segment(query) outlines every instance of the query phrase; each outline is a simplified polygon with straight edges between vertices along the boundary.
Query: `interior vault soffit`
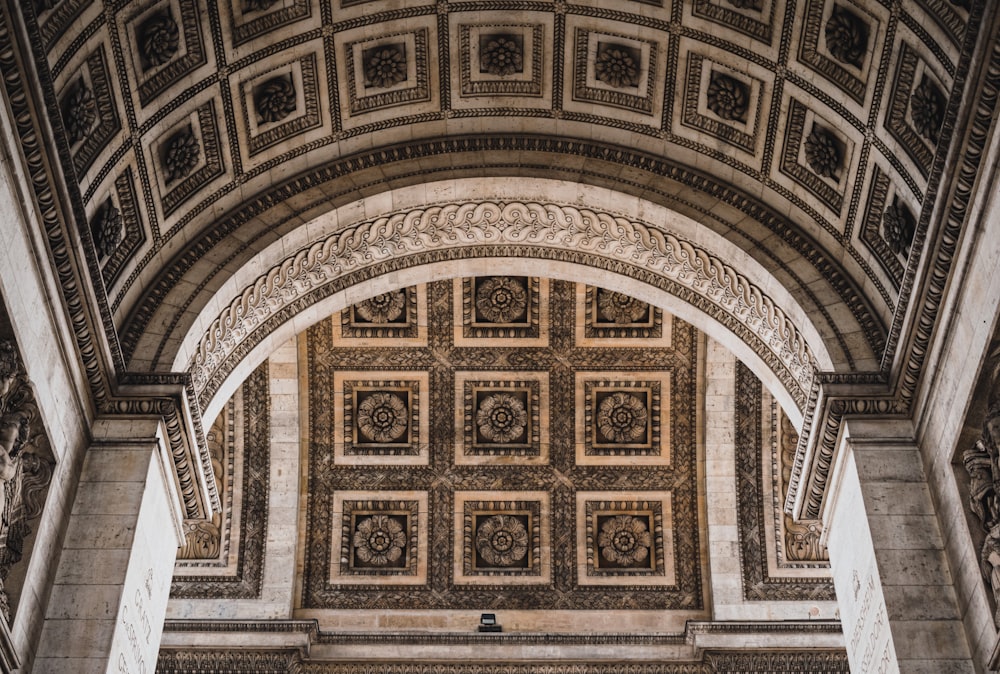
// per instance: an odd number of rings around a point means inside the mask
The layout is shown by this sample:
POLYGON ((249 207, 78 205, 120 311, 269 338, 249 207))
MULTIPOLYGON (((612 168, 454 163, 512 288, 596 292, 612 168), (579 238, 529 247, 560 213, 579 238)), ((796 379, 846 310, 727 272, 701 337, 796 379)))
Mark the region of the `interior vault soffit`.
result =
MULTIPOLYGON (((653 176, 665 175, 691 191, 656 195, 665 204, 725 213, 718 226, 734 224, 758 259, 770 234, 796 252, 794 268, 831 264, 844 284, 831 289, 865 330, 866 348, 892 356, 901 341, 908 350, 900 375, 901 399, 830 403, 820 410, 823 446, 842 414, 905 410, 920 375, 929 328, 916 319, 914 336, 901 336, 902 316, 914 288, 928 295, 920 315, 934 315, 937 287, 922 288, 913 278, 931 214, 923 200, 939 198, 944 150, 951 141, 979 30, 987 3, 916 2, 905 12, 879 4, 828 0, 735 4, 727 0, 645 6, 640 14, 579 4, 472 6, 444 2, 401 9, 377 2, 332 4, 300 0, 290 6, 213 4, 204 12, 194 0, 111 5, 65 0, 6 7, 2 31, 10 37, 10 11, 23 11, 59 161, 70 186, 67 204, 83 240, 101 316, 73 322, 80 349, 93 355, 91 331, 98 325, 109 338, 115 369, 123 370, 158 301, 195 273, 201 258, 240 264, 269 227, 288 228, 319 201, 294 202, 314 188, 353 197, 381 190, 387 176, 414 183, 428 170, 450 176, 482 172, 572 175, 578 180, 656 194, 653 176), (227 233, 243 229, 250 246, 234 251, 217 242, 200 248, 211 221, 227 233), (273 170, 297 177, 275 185, 273 170), (504 105, 481 105, 483 92, 504 105), (490 159, 452 161, 464 153, 490 159), (260 195, 241 211, 246 194, 260 195), (538 42, 555 45, 537 53, 538 42)), ((968 201, 963 185, 974 180, 996 100, 996 51, 995 47, 967 100, 979 102, 968 121, 967 148, 954 175, 958 191, 944 219, 932 266, 946 278, 968 201)), ((20 134, 41 219, 58 260, 65 262, 66 244, 27 100, 11 39, 1 58, 15 127, 20 134)), ((801 455, 790 480, 795 493, 806 469, 812 494, 822 494, 831 456, 824 449, 805 467, 801 455)), ((81 307, 70 263, 57 268, 70 307, 81 307)), ((101 400, 106 397, 100 363, 85 358, 88 378, 101 400)))
POLYGON ((66 172, 79 190, 83 239, 93 241, 94 266, 129 358, 163 289, 148 293, 154 278, 176 286, 209 251, 231 263, 246 257, 220 240, 206 251, 204 239, 212 227, 253 239, 252 217, 271 227, 288 227, 309 201, 277 207, 316 186, 357 197, 391 176, 406 182, 435 170, 451 176, 479 172, 530 174, 543 170, 636 192, 657 189, 655 176, 668 176, 687 189, 656 195, 662 202, 717 218, 720 229, 735 226, 765 266, 782 268, 757 242, 773 235, 832 284, 826 291, 841 297, 863 330, 866 349, 881 352, 909 258, 950 93, 958 70, 971 9, 953 3, 925 0, 906 12, 855 0, 651 2, 606 9, 590 3, 416 3, 403 9, 386 2, 223 2, 202 9, 196 0, 107 4, 82 0, 23 3, 29 35, 39 57, 66 172), (365 186, 364 172, 370 161, 383 174, 365 186), (277 185, 279 174, 301 176, 277 185), (162 262, 185 247, 166 270, 162 262))

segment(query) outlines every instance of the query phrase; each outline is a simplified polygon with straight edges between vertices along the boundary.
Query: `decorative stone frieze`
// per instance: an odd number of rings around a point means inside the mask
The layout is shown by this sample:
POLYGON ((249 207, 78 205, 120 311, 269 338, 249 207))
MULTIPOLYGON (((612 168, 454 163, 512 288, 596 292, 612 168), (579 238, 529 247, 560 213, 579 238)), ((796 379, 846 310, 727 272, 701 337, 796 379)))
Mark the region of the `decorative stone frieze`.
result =
MULTIPOLYGON (((784 558, 779 560, 779 566, 784 562, 805 562, 809 566, 815 567, 817 562, 824 566, 829 564, 829 553, 822 541, 823 528, 821 520, 806 520, 796 521, 786 513, 781 514, 784 533, 780 554, 784 558)), ((776 496, 779 500, 785 498, 794 462, 799 436, 787 415, 779 410, 775 410, 780 418, 780 430, 779 434, 781 478, 777 483, 776 496)))
POLYGON ((963 462, 968 475, 969 507, 979 522, 985 535, 980 534, 980 567, 988 588, 992 593, 996 610, 993 621, 1000 627, 1000 478, 1000 386, 1000 342, 994 340, 983 366, 987 395, 986 409, 980 437, 963 451, 963 462))
MULTIPOLYGON (((735 411, 734 417, 736 464, 737 525, 740 531, 739 548, 743 598, 749 602, 774 601, 834 600, 835 594, 832 579, 797 572, 801 569, 830 568, 819 542, 819 522, 807 521, 800 526, 786 527, 791 518, 781 521, 771 508, 782 498, 781 491, 765 484, 763 469, 765 463, 780 466, 782 476, 777 483, 781 489, 787 489, 792 471, 797 437, 787 420, 777 422, 775 406, 767 413, 763 406, 763 385, 742 362, 736 360, 734 389, 735 411), (757 537, 768 530, 765 517, 772 517, 774 536, 772 545, 757 537), (773 456, 766 446, 781 441, 781 455, 773 456), (777 560, 769 559, 768 548, 781 549, 777 560), (763 421, 766 414, 770 419, 766 434, 763 421)), ((772 475, 771 485, 777 481, 772 475)))
POLYGON ((266 361, 250 375, 236 395, 227 404, 206 435, 213 471, 211 478, 222 505, 209 519, 189 519, 185 521, 185 544, 179 549, 170 590, 170 597, 197 599, 244 599, 261 597, 269 510, 271 443, 271 393, 269 383, 269 366, 266 361), (236 471, 237 453, 242 457, 242 471, 236 471), (242 419, 242 425, 236 425, 237 418, 242 419))
POLYGON ((618 242, 614 257, 627 260, 682 286, 736 321, 759 339, 766 358, 792 393, 804 401, 814 373, 813 357, 800 331, 774 301, 742 275, 704 249, 641 222, 555 204, 474 202, 439 206, 400 213, 348 227, 312 245, 272 268, 236 297, 202 337, 190 368, 196 390, 205 391, 214 377, 225 370, 224 363, 257 328, 288 306, 345 274, 391 256, 402 256, 408 250, 427 252, 442 246, 547 246, 570 246, 577 252, 591 251, 601 257, 609 254, 604 243, 610 235, 618 242), (393 241, 393 251, 382 244, 393 241), (374 228, 379 230, 379 236, 370 236, 374 228))
POLYGON ((0 613, 10 626, 11 616, 16 607, 12 600, 12 589, 7 587, 8 577, 13 566, 21 561, 24 552, 26 539, 33 533, 31 523, 41 516, 54 465, 47 437, 42 429, 32 387, 13 341, 3 340, 0 344, 0 512, 3 516, 0 520, 0 613))
MULTIPOLYGON (((822 672, 826 674, 851 674, 848 659, 845 651, 824 649, 807 651, 784 650, 776 651, 704 651, 696 662, 674 663, 605 663, 483 664, 439 662, 430 665, 423 663, 380 663, 377 667, 381 674, 568 674, 683 674, 727 674, 733 672, 753 672, 761 674, 782 674, 786 672, 822 672)), ((374 669, 372 663, 309 662, 299 650, 254 650, 190 649, 161 649, 156 671, 165 674, 214 674, 218 672, 252 672, 275 674, 292 671, 304 674, 370 674, 374 669)), ((452 639, 457 643, 479 646, 482 642, 463 635, 463 639, 452 639)), ((490 642, 508 642, 507 635, 490 635, 490 642)), ((371 642, 383 646, 393 643, 390 639, 371 638, 371 642)), ((552 642, 557 635, 544 635, 552 642)))

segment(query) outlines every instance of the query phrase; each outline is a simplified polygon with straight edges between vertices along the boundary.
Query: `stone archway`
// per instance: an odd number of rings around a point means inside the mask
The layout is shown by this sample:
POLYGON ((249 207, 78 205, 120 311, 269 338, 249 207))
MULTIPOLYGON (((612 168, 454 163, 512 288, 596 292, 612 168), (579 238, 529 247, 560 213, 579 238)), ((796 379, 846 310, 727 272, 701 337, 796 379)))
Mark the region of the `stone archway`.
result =
POLYGON ((214 295, 174 354, 174 370, 188 370, 208 418, 274 345, 349 304, 384 291, 436 278, 483 273, 483 260, 543 276, 599 283, 661 306, 729 345, 771 388, 799 426, 816 372, 838 368, 829 347, 791 290, 732 243, 689 218, 652 203, 608 190, 555 181, 483 179, 454 181, 395 190, 323 214, 271 245, 233 274, 214 295))

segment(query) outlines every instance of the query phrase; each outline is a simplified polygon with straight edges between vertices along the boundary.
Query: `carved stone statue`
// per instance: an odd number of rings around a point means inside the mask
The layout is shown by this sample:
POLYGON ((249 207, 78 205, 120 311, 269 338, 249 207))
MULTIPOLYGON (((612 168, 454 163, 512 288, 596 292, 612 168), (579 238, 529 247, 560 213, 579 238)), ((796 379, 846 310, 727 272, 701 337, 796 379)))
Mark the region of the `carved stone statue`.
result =
POLYGON ((10 601, 6 584, 11 569, 22 557, 25 539, 32 532, 27 522, 40 516, 46 491, 52 475, 52 462, 37 451, 44 435, 33 433, 32 425, 38 415, 30 384, 23 370, 14 343, 0 340, 0 610, 9 623, 10 617, 10 601))
MULTIPOLYGON (((1000 491, 1000 342, 995 342, 991 347, 984 369, 989 379, 987 407, 981 438, 963 452, 963 462, 969 477, 969 505, 971 510, 979 519, 986 534, 980 554, 982 572, 994 596, 996 606, 1000 607, 1000 499, 998 495, 1000 491)), ((994 615, 995 624, 1000 625, 1000 608, 994 615)))

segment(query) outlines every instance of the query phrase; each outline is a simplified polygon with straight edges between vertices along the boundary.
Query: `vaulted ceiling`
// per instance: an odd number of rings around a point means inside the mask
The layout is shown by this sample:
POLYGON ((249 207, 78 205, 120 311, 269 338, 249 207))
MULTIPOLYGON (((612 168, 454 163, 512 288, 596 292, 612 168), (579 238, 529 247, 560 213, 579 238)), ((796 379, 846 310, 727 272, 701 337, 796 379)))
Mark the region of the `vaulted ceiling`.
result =
MULTIPOLYGON (((97 348, 112 366, 86 362, 91 382, 141 372, 189 372, 193 395, 212 417, 271 344, 366 296, 439 276, 474 273, 472 259, 493 258, 546 261, 517 271, 604 284, 656 302, 708 331, 718 325, 800 425, 812 420, 821 371, 854 377, 885 396, 886 381, 900 376, 903 398, 860 404, 859 409, 905 410, 920 372, 944 267, 951 263, 948 231, 934 260, 922 258, 932 212, 947 199, 945 181, 975 178, 975 132, 963 160, 973 168, 946 175, 946 155, 966 131, 956 125, 972 66, 987 3, 962 0, 624 0, 613 5, 594 1, 403 2, 387 0, 162 0, 119 2, 36 0, 2 8, 8 92, 18 92, 15 72, 33 71, 28 99, 11 94, 15 122, 32 157, 42 135, 47 159, 29 165, 69 308, 97 306, 94 315, 71 317, 81 348, 92 354, 88 329, 105 333, 97 348), (78 258, 93 282, 80 298, 70 268, 78 258), (29 114, 37 99, 49 124, 39 128, 29 114), (54 200, 41 176, 61 176, 54 200), (608 282, 573 272, 580 267, 608 274, 608 282), (926 289, 917 271, 937 264, 926 289), (63 237, 61 221, 79 236, 63 237)), ((948 205, 960 222, 966 192, 948 205)), ((822 494, 826 468, 812 492, 822 494)))
POLYGON ((269 244, 323 211, 403 185, 469 176, 537 176, 601 185, 670 207, 735 242, 780 281, 811 316, 839 369, 872 369, 883 355, 897 307, 925 196, 938 178, 935 151, 947 133, 948 100, 960 69, 970 13, 965 3, 940 0, 880 3, 849 0, 723 0, 598 2, 422 2, 286 0, 99 2, 67 0, 24 3, 25 22, 35 48, 66 175, 78 190, 75 206, 100 276, 125 361, 134 369, 170 370, 177 347, 222 278, 269 244))

